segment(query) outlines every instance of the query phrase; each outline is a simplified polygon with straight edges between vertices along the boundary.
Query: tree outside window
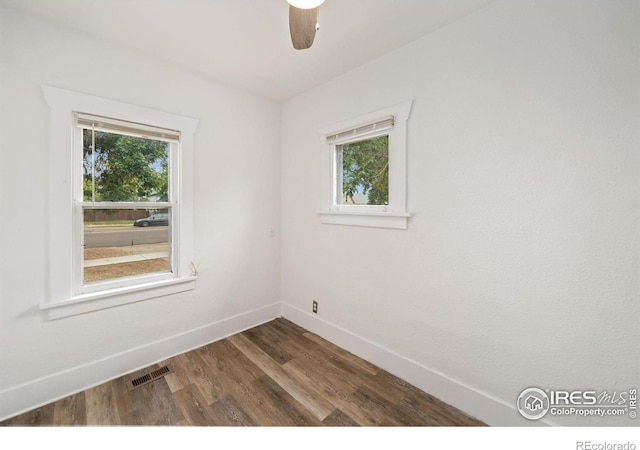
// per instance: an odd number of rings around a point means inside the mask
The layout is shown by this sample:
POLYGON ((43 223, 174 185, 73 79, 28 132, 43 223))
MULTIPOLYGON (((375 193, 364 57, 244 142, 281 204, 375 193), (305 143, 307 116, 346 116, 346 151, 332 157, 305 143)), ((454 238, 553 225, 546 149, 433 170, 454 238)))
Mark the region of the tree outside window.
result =
POLYGON ((338 147, 339 159, 342 163, 338 170, 342 171, 342 197, 338 199, 339 204, 389 205, 389 149, 388 145, 389 139, 388 134, 370 139, 344 144, 338 147))

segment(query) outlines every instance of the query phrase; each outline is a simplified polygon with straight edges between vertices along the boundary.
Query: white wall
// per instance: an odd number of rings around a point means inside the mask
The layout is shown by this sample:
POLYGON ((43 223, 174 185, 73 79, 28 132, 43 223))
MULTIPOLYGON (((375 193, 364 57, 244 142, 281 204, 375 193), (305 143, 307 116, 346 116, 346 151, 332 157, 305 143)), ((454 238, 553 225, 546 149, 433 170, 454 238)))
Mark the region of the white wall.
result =
POLYGON ((279 315, 280 141, 280 105, 213 83, 197 75, 168 64, 44 22, 0 6, 0 345, 0 419, 58 396, 145 365, 153 361, 279 315), (37 306, 44 300, 49 263, 47 256, 48 212, 48 109, 41 90, 41 83, 197 118, 200 122, 195 139, 195 253, 201 276, 194 291, 49 322, 37 306), (276 237, 269 236, 272 227, 276 237))
MULTIPOLYGON (((640 66, 639 3, 630 1, 543 1, 503 1, 285 103, 282 127, 282 298, 285 315, 402 375, 424 389, 495 425, 524 423, 514 409, 516 399, 524 388, 623 390, 638 386, 640 369, 638 346, 640 241, 639 230, 640 66), (408 133, 408 206, 413 215, 407 232, 321 224, 316 213, 321 204, 321 147, 317 132, 322 126, 414 98, 408 133), (310 315, 312 299, 319 302, 319 315, 310 315)), ((590 425, 638 424, 627 417, 614 419, 548 418, 550 423, 590 425)))

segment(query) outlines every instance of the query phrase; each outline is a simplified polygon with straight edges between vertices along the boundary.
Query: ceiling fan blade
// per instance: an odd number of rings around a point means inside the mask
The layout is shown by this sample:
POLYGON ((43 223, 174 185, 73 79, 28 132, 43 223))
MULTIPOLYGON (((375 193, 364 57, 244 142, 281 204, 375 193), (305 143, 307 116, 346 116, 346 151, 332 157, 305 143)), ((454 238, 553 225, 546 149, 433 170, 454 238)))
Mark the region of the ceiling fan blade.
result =
POLYGON ((290 33, 293 45, 295 49, 300 50, 309 48, 313 44, 316 32, 316 28, 319 8, 305 9, 301 9, 290 5, 289 10, 289 21, 290 33))

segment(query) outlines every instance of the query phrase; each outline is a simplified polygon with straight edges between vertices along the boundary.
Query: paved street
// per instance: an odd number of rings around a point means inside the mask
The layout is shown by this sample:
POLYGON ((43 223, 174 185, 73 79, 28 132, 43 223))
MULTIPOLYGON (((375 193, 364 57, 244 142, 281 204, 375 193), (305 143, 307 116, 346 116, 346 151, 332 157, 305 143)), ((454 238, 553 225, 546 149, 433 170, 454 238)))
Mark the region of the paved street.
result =
POLYGON ((168 226, 163 226, 142 228, 130 226, 132 227, 98 227, 85 229, 85 248, 110 247, 117 247, 146 244, 151 244, 168 242, 168 226))

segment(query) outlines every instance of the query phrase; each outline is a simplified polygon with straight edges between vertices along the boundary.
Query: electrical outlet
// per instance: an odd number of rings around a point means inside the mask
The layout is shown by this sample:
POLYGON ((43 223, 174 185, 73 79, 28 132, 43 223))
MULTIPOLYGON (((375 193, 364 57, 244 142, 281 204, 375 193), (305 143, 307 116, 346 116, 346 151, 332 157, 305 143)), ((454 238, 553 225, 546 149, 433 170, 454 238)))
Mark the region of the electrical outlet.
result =
POLYGON ((318 303, 317 301, 313 301, 312 306, 312 311, 313 313, 317 313, 318 311, 318 303))

